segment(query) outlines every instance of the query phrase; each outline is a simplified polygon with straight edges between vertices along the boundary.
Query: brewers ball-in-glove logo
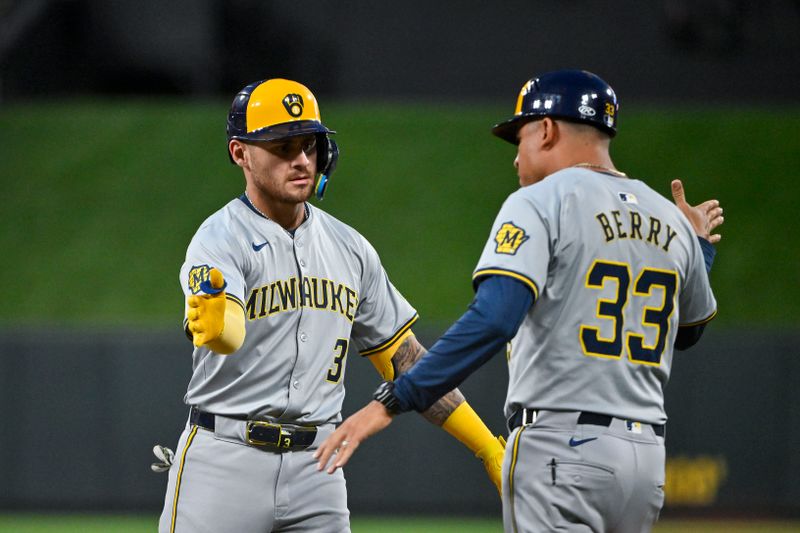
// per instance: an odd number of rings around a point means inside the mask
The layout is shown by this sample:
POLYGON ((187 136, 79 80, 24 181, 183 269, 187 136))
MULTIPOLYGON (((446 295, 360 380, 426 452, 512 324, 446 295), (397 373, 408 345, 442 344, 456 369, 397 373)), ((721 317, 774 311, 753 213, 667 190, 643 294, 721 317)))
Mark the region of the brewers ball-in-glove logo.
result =
POLYGON ((507 222, 502 224, 496 235, 494 240, 497 242, 496 253, 515 255, 518 249, 530 237, 525 234, 524 229, 515 225, 513 222, 507 222))
POLYGON ((209 279, 210 267, 207 265, 202 265, 198 266, 193 266, 188 275, 188 286, 193 295, 199 293, 201 289, 201 283, 209 279))
POLYGON ((282 101, 283 105, 287 111, 291 116, 296 117, 300 116, 303 112, 304 104, 302 96, 298 94, 292 93, 285 96, 282 101))

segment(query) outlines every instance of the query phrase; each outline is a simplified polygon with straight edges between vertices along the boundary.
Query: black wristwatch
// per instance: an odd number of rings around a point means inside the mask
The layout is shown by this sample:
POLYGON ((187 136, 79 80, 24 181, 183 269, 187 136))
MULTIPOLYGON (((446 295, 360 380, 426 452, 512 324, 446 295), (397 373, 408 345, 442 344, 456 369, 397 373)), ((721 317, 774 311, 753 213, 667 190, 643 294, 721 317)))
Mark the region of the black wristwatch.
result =
POLYGON ((389 381, 385 381, 379 385, 379 386, 373 394, 373 398, 385 406, 391 415, 396 415, 401 413, 399 402, 393 391, 395 386, 394 382, 389 381))

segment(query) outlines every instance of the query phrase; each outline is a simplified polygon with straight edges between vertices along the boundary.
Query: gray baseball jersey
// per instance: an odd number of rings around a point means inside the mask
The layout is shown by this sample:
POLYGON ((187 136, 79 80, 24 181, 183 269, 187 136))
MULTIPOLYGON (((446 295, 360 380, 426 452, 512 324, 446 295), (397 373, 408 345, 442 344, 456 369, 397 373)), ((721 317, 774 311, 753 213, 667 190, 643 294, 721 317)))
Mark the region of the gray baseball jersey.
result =
POLYGON ((227 297, 245 308, 246 336, 243 346, 231 356, 217 355, 205 347, 195 348, 193 355, 193 372, 185 399, 186 403, 216 414, 266 418, 308 425, 338 422, 344 394, 345 357, 351 340, 362 354, 372 353, 407 329, 418 315, 390 282, 373 247, 355 230, 324 212, 307 204, 308 219, 292 235, 274 222, 266 219, 243 197, 232 201, 205 221, 191 241, 180 275, 181 284, 186 295, 197 294, 211 267, 217 267, 225 276, 227 297))
POLYGON ((711 320, 717 309, 704 265, 702 252, 692 227, 677 207, 640 181, 572 166, 511 194, 499 212, 473 278, 496 274, 511 276, 530 286, 537 298, 511 343, 509 362, 510 381, 505 409, 507 417, 521 408, 599 412, 624 419, 663 424, 666 420, 662 393, 670 374, 676 327, 711 320))

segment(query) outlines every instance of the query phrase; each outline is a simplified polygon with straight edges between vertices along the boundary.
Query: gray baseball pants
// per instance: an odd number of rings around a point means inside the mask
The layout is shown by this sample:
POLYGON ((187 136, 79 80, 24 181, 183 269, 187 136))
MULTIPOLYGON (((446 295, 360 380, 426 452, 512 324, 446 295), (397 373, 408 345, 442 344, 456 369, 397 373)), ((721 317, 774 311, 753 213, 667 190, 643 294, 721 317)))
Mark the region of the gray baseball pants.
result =
POLYGON ((539 411, 534 422, 514 429, 509 437, 503 469, 503 510, 504 528, 507 533, 575 532, 620 533, 649 532, 657 519, 664 500, 665 458, 664 438, 655 434, 652 426, 613 418, 608 427, 592 424, 578 424, 579 412, 539 411))
POLYGON ((316 448, 333 430, 333 426, 321 428, 311 448, 299 451, 274 452, 256 448, 244 443, 244 422, 239 423, 228 420, 225 425, 218 416, 215 432, 188 425, 180 438, 175 454, 175 461, 170 470, 165 502, 159 524, 159 533, 224 533, 307 532, 346 533, 350 531, 345 479, 341 469, 333 475, 317 471, 317 463, 312 456, 316 448))

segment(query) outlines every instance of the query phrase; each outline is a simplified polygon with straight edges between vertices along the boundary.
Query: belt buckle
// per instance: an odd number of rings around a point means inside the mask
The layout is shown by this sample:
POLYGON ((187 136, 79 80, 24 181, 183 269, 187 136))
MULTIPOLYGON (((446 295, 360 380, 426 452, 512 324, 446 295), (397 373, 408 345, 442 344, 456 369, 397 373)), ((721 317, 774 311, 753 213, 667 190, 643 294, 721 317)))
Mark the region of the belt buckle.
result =
POLYGON ((246 437, 247 443, 253 446, 260 447, 274 447, 283 449, 287 449, 291 447, 292 443, 291 435, 279 424, 262 421, 254 421, 252 420, 247 422, 246 437), (277 431, 277 441, 273 442, 259 440, 254 438, 251 435, 254 427, 273 428, 277 431))

